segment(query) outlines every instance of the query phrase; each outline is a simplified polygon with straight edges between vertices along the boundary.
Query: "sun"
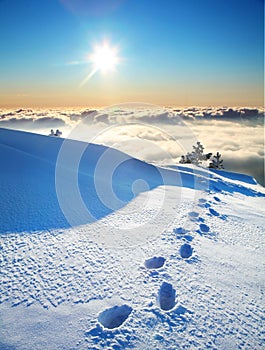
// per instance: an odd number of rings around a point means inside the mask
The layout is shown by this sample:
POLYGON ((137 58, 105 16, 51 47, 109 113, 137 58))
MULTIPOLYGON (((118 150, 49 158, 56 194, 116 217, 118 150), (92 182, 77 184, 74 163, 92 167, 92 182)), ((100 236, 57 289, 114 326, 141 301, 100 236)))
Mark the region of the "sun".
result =
POLYGON ((104 42, 103 44, 95 46, 93 51, 89 56, 89 60, 92 64, 95 71, 99 71, 103 73, 108 73, 106 72, 114 71, 117 65, 120 61, 120 59, 118 55, 118 51, 117 47, 112 47, 108 42, 104 42))
POLYGON ((88 75, 86 76, 80 84, 80 87, 84 86, 97 72, 106 73, 110 72, 115 70, 117 65, 120 63, 121 59, 119 56, 119 51, 118 47, 113 46, 108 43, 110 42, 104 41, 102 44, 94 46, 93 50, 87 57, 87 61, 92 65, 92 69, 88 75))

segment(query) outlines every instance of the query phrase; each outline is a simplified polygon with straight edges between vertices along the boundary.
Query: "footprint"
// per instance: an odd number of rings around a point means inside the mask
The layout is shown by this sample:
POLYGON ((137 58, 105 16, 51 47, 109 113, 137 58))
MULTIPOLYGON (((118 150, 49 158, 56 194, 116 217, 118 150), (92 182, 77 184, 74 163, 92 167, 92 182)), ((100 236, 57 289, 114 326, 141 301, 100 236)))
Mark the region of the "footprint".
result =
POLYGON ((216 211, 214 209, 210 208, 209 211, 212 215, 217 216, 221 215, 216 211))
POLYGON ((206 199, 202 198, 201 197, 198 201, 198 206, 204 208, 209 208, 210 206, 210 205, 207 201, 206 199))
POLYGON ((209 232, 210 230, 209 226, 208 226, 205 224, 200 224, 199 228, 200 226, 200 231, 204 232, 205 233, 209 232))
POLYGON ((121 326, 128 317, 132 311, 131 307, 125 304, 126 305, 119 306, 115 306, 111 308, 107 309, 99 314, 98 319, 98 320, 105 328, 109 329, 113 329, 118 327, 121 326))
POLYGON ((176 238, 179 239, 183 239, 183 238, 188 240, 192 240, 192 238, 189 234, 190 231, 185 229, 181 227, 173 229, 173 231, 176 235, 176 238))
POLYGON ((216 196, 212 198, 216 199, 215 200, 215 201, 220 202, 222 201, 217 197, 216 196))
POLYGON ((181 227, 173 229, 173 232, 176 234, 176 238, 179 239, 184 239, 188 241, 192 241, 193 239, 193 238, 189 233, 190 231, 185 229, 181 227))
POLYGON ((199 201, 199 203, 203 204, 207 202, 207 200, 203 198, 201 198, 197 201, 199 201))
POLYGON ((147 259, 144 264, 145 264, 145 267, 149 269, 154 269, 161 268, 164 264, 166 259, 162 257, 152 257, 154 258, 147 259))
POLYGON ((193 251, 192 247, 189 245, 191 244, 185 243, 180 247, 180 251, 179 251, 182 258, 188 258, 192 255, 193 251))
POLYGON ((193 212, 189 212, 188 214, 190 218, 197 218, 199 215, 199 213, 192 211, 193 212))
POLYGON ((193 221, 197 221, 199 216, 199 213, 193 211, 188 213, 189 217, 190 220, 193 221))
POLYGON ((158 297, 159 304, 161 309, 167 311, 172 309, 175 305, 176 292, 172 285, 164 281, 160 288, 159 292, 158 297))
POLYGON ((183 233, 183 235, 189 232, 189 230, 187 230, 181 227, 173 229, 173 232, 179 235, 182 235, 183 233))

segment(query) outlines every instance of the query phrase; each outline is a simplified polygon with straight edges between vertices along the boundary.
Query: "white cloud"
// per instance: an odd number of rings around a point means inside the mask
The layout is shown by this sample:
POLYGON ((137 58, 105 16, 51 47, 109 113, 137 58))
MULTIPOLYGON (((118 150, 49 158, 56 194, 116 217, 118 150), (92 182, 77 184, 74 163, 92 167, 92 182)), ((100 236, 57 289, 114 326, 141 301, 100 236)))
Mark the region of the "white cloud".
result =
POLYGON ((264 184, 264 138, 263 125, 264 110, 260 108, 232 107, 196 107, 169 109, 147 105, 131 105, 112 106, 105 109, 96 111, 91 109, 30 109, 0 110, 0 127, 14 128, 48 134, 51 128, 59 128, 63 131, 63 135, 82 140, 105 144, 117 148, 134 156, 150 162, 156 162, 162 164, 178 162, 178 157, 190 150, 197 139, 203 143, 206 152, 221 152, 224 160, 224 164, 227 170, 240 171, 250 174, 264 184))

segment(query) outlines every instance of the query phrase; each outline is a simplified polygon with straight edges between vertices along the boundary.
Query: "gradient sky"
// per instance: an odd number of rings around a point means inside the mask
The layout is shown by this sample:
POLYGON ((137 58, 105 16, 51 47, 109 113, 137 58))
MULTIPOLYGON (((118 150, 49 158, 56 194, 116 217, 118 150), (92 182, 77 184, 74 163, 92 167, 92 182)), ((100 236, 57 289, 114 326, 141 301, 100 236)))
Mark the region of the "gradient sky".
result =
POLYGON ((263 105, 264 57, 264 0, 37 0, 0 0, 0 40, 1 44, 0 67, 0 107, 52 106, 98 106, 131 101, 137 101, 168 105, 263 105), (91 64, 85 60, 95 44, 100 43, 105 39, 118 48, 123 61, 117 66, 117 70, 106 75, 96 73, 84 86, 80 87, 81 82, 91 70, 91 64), (71 62, 78 62, 81 64, 68 64, 71 62))

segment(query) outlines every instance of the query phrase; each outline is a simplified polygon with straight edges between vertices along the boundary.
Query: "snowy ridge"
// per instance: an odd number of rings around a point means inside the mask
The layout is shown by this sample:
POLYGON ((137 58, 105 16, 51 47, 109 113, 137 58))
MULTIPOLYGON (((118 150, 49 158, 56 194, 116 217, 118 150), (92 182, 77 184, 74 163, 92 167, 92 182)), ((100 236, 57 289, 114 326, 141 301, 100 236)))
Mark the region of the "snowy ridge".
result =
MULTIPOLYGON (((265 243, 263 236, 265 230, 264 189, 245 176, 213 173, 205 169, 184 167, 158 168, 127 156, 115 150, 96 145, 86 145, 78 169, 78 183, 86 206, 95 220, 71 227, 64 215, 56 195, 55 177, 57 156, 64 140, 0 129, 0 150, 1 164, 6 164, 0 176, 1 183, 0 310, 0 349, 36 350, 75 349, 185 349, 263 349, 264 339, 265 243), (100 189, 108 190, 109 181, 107 170, 113 169, 111 187, 116 194, 113 205, 100 193, 100 189), (98 168, 94 164, 105 156, 108 167, 98 168)), ((75 172, 69 163, 59 165, 64 171, 66 184, 70 185, 71 174, 75 172)), ((85 144, 70 140, 67 154, 77 148, 85 144)), ((69 207, 75 210, 75 203, 69 199, 69 207)))
POLYGON ((125 205, 141 192, 164 185, 168 185, 206 190, 237 192, 252 196, 265 196, 265 191, 260 185, 249 186, 249 182, 255 185, 255 181, 244 175, 237 175, 236 179, 242 182, 231 180, 232 173, 220 172, 222 175, 198 168, 191 168, 178 166, 172 170, 162 169, 133 158, 119 151, 103 146, 75 141, 4 129, 0 129, 0 158, 1 164, 6 164, 1 172, 0 211, 1 215, 0 232, 14 232, 33 231, 63 228, 95 221, 119 209, 125 205), (65 189, 73 187, 72 182, 76 175, 78 184, 77 184, 85 209, 69 222, 62 211, 62 204, 58 202, 58 195, 65 198, 65 212, 74 212, 72 207, 77 199, 65 189), (60 162, 58 158, 62 144, 66 153, 60 162), (116 198, 111 198, 110 187, 116 198), (139 181, 136 189, 132 186, 139 181), (60 177, 56 178, 56 170, 60 177), (19 173, 19 181, 16 180, 19 173))

